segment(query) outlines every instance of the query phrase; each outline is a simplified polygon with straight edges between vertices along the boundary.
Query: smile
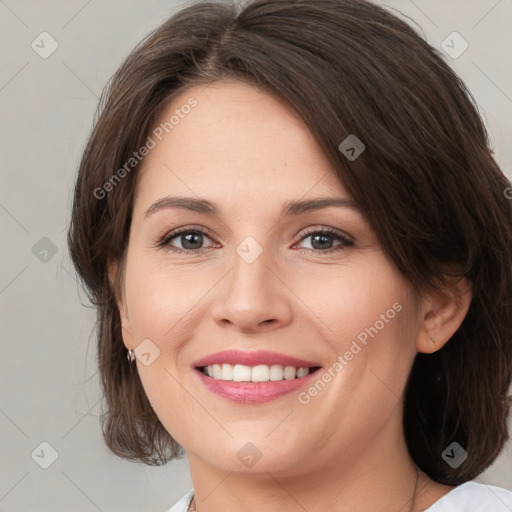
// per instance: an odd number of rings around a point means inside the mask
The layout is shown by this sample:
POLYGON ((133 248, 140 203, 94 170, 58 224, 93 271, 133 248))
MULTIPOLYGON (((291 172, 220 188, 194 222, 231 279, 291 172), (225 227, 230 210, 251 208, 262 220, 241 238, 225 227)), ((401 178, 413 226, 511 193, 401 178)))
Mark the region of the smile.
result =
POLYGON ((262 364, 254 366, 248 366, 240 364, 235 364, 224 363, 220 364, 216 364, 200 367, 199 369, 203 374, 216 380, 221 380, 237 382, 262 382, 273 381, 292 380, 304 377, 320 368, 318 367, 300 367, 277 365, 270 365, 262 364))
POLYGON ((193 374, 197 375, 202 385, 214 394, 232 402, 251 404, 270 401, 291 393, 309 385, 317 377, 316 373, 321 367, 318 362, 300 358, 290 355, 266 350, 248 351, 235 350, 231 349, 208 355, 192 363, 193 374))
POLYGON ((251 380, 242 380, 236 381, 231 379, 227 380, 207 375, 208 367, 195 368, 194 373, 205 387, 212 393, 228 401, 243 404, 256 404, 275 400, 307 387, 317 378, 317 373, 320 367, 310 368, 301 368, 297 370, 293 367, 286 367, 279 371, 283 373, 283 378, 278 380, 270 380, 270 371, 275 378, 280 375, 277 368, 273 369, 265 365, 260 365, 251 368, 243 365, 229 365, 233 368, 224 370, 224 366, 215 370, 216 365, 212 365, 210 371, 226 373, 233 371, 233 378, 240 378, 238 372, 247 374, 251 371, 251 380), (255 371, 255 377, 265 378, 268 371, 269 377, 266 381, 252 381, 252 371, 255 371), (292 376, 293 371, 293 378, 285 378, 292 376), (262 366, 267 368, 261 370, 262 366))

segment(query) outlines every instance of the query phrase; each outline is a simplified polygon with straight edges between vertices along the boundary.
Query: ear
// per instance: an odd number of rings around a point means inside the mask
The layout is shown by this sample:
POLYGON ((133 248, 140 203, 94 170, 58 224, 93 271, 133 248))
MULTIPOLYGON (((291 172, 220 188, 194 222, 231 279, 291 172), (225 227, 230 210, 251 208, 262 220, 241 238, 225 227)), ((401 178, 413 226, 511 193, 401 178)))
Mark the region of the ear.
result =
POLYGON ((428 293, 423 302, 422 309, 422 326, 417 339, 417 348, 419 352, 426 353, 432 353, 443 347, 449 340, 461 325, 469 309, 472 297, 472 289, 471 284, 467 278, 463 277, 453 281, 448 286, 442 290, 436 290, 428 293))
POLYGON ((123 276, 119 276, 118 277, 118 272, 122 272, 121 266, 117 262, 109 263, 108 270, 109 281, 116 297, 116 302, 119 312, 121 324, 123 341, 127 349, 134 348, 133 339, 131 331, 128 312, 126 304, 124 289, 121 282, 123 276), (116 279, 119 277, 120 281, 116 286, 116 279), (116 289, 117 285, 118 289, 116 289))

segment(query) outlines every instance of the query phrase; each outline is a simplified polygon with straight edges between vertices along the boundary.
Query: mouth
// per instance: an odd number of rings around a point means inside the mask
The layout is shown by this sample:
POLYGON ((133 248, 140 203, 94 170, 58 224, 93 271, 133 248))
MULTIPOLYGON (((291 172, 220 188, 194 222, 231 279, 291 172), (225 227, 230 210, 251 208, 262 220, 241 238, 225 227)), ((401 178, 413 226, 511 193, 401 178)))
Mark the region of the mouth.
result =
POLYGON ((311 385, 321 367, 298 367, 279 365, 265 365, 249 366, 225 363, 195 367, 194 372, 208 391, 232 403, 243 404, 260 404, 278 399, 282 397, 290 396, 311 385))
POLYGON ((194 362, 192 368, 200 383, 206 387, 210 392, 227 400, 244 404, 251 404, 267 402, 293 393, 308 386, 313 380, 317 378, 316 374, 322 367, 315 361, 310 361, 287 354, 264 350, 252 351, 227 350, 208 355, 194 362))
POLYGON ((300 367, 280 365, 270 365, 262 364, 250 366, 239 364, 223 363, 196 367, 194 368, 200 372, 205 376, 213 380, 219 380, 235 382, 241 382, 262 383, 271 381, 276 382, 286 380, 296 380, 301 379, 319 370, 321 366, 304 367, 300 367))

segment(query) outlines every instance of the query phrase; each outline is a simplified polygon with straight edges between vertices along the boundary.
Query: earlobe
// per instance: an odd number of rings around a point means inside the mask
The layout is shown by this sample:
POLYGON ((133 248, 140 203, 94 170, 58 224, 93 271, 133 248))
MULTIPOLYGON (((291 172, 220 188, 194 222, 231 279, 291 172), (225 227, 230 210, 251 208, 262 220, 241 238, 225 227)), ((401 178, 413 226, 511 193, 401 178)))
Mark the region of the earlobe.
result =
POLYGON ((469 309, 472 297, 471 283, 464 277, 454 282, 447 289, 432 291, 425 300, 423 312, 423 322, 418 336, 417 345, 418 351, 424 353, 432 353, 440 349, 446 344, 461 325, 469 309))
POLYGON ((108 275, 110 283, 116 297, 116 303, 119 313, 120 318, 123 342, 128 349, 133 347, 132 337, 131 332, 126 305, 121 290, 116 290, 118 285, 120 288, 120 284, 116 282, 117 273, 119 269, 117 262, 114 262, 108 265, 108 275))

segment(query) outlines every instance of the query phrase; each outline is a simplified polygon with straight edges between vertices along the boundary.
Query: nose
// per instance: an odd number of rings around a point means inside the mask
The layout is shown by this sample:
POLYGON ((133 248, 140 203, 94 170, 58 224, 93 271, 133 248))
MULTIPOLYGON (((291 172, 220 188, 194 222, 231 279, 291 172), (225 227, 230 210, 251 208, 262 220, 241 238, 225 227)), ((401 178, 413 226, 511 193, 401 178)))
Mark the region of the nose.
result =
POLYGON ((281 267, 271 255, 271 250, 264 250, 253 262, 235 251, 232 267, 225 277, 218 291, 213 309, 214 320, 224 328, 228 326, 240 332, 247 333, 265 332, 285 326, 292 320, 292 305, 290 301, 293 296, 289 284, 285 282, 289 279, 281 267))

